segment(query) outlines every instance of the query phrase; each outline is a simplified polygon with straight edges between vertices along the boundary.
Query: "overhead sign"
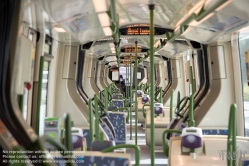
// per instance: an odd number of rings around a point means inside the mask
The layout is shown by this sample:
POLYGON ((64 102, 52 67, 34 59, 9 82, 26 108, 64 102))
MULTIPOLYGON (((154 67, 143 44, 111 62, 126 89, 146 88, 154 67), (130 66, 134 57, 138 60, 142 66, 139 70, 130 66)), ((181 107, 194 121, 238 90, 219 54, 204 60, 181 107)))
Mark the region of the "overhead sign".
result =
MULTIPOLYGON (((133 24, 128 26, 124 28, 122 28, 120 29, 121 35, 150 35, 150 28, 149 24, 133 24)), ((154 27, 154 35, 161 35, 165 34, 168 30, 164 28, 154 27)))
MULTIPOLYGON (((130 48, 132 47, 128 48, 126 48, 125 47, 124 52, 135 52, 135 48, 134 47, 130 48)), ((137 52, 141 52, 142 50, 142 48, 137 48, 137 52)))

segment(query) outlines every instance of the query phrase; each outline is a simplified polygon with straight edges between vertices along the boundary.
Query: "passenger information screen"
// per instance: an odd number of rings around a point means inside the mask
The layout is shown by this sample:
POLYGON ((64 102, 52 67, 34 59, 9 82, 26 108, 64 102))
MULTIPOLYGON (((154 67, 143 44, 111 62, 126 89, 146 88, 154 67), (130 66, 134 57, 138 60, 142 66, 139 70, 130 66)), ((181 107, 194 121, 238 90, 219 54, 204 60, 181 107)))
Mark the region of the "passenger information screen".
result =
MULTIPOLYGON (((120 31, 121 35, 150 35, 150 29, 149 24, 134 24, 123 28, 120 28, 120 31)), ((154 35, 164 35, 166 31, 168 31, 167 29, 158 27, 154 27, 154 35)))

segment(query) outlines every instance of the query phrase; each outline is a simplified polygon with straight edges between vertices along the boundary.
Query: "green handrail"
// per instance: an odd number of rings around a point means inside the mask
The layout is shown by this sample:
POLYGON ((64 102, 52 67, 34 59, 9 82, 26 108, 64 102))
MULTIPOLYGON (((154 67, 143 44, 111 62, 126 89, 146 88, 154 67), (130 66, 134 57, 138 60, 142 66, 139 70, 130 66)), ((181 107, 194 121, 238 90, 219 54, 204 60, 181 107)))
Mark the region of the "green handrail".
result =
POLYGON ((160 98, 159 99, 160 103, 164 102, 162 100, 162 87, 160 87, 160 98))
POLYGON ((94 126, 93 121, 94 121, 93 118, 92 105, 92 101, 90 98, 88 102, 89 110, 89 118, 90 132, 90 145, 93 141, 94 135, 93 128, 93 124, 94 126))
MULTIPOLYGON (((126 73, 125 84, 126 92, 126 96, 125 94, 126 99, 128 99, 128 88, 127 84, 128 80, 127 77, 128 79, 128 66, 126 63, 126 73)), ((126 101, 126 107, 127 105, 127 100, 126 101)))
POLYGON ((189 114, 189 118, 188 125, 190 127, 195 127, 194 112, 193 114, 194 108, 194 94, 192 94, 190 98, 189 114))
POLYGON ((188 24, 192 21, 194 20, 198 22, 202 20, 205 17, 214 11, 227 1, 228 0, 222 0, 218 1, 212 6, 209 9, 205 10, 204 9, 204 5, 198 14, 193 13, 189 16, 181 23, 180 28, 180 32, 176 34, 174 33, 173 32, 171 36, 169 33, 170 32, 166 32, 167 39, 169 42, 174 40, 174 39, 178 37, 188 28, 187 24, 188 24))
POLYGON ((39 135, 39 131, 40 119, 40 108, 41 104, 42 88, 42 82, 43 72, 44 60, 44 56, 41 56, 40 59, 39 74, 38 88, 37 97, 36 117, 36 122, 35 131, 37 135, 39 135))
POLYGON ((104 104, 106 111, 108 108, 108 100, 109 102, 108 97, 108 93, 107 89, 104 89, 104 93, 105 99, 104 100, 105 104, 104 104))
POLYGON ((169 130, 165 130, 162 135, 162 140, 163 150, 166 156, 169 156, 169 147, 166 142, 166 134, 169 133, 182 133, 182 131, 181 130, 167 129, 169 130))
POLYGON ((129 75, 130 79, 129 83, 130 87, 130 96, 129 94, 130 100, 130 139, 132 139, 132 79, 131 81, 132 77, 131 79, 132 75, 132 58, 130 55, 130 71, 129 75))
MULTIPOLYGON (((64 115, 65 127, 65 146, 69 151, 73 151, 72 141, 71 126, 71 119, 69 114, 65 113, 64 115)), ((71 154, 72 153, 68 154, 71 155, 71 154)))
POLYGON ((137 87, 138 82, 137 77, 138 67, 137 58, 138 60, 137 55, 138 57, 137 52, 137 47, 138 41, 135 41, 135 70, 134 74, 135 78, 135 102, 134 100, 135 104, 135 143, 137 146, 137 135, 138 129, 137 125, 138 115, 138 104, 137 97, 138 99, 137 90, 138 90, 137 87))
POLYGON ((171 92, 170 103, 170 122, 173 118, 173 97, 174 91, 172 88, 171 92))
POLYGON ((98 140, 99 138, 99 119, 98 104, 98 100, 96 94, 94 96, 94 100, 95 114, 95 140, 98 140))
POLYGON ((23 114, 24 100, 24 95, 23 94, 19 96, 19 105, 21 113, 22 114, 23 114))
MULTIPOLYGON (((180 101, 180 91, 178 91, 177 98, 177 103, 181 102, 180 101)), ((177 109, 179 109, 178 107, 177 109)))
POLYGON ((143 116, 145 119, 146 117, 146 113, 144 107, 146 106, 150 106, 150 104, 144 104, 142 108, 143 116))
POLYGON ((175 115, 179 116, 179 117, 183 118, 183 117, 180 113, 184 108, 186 105, 188 101, 189 99, 190 101, 190 97, 185 96, 185 97, 182 98, 177 104, 175 110, 175 115), (184 101, 183 105, 181 106, 183 107, 180 107, 182 102, 184 101))
POLYGON ((113 36, 114 42, 114 43, 118 43, 119 41, 119 31, 117 31, 118 28, 119 30, 119 26, 118 15, 116 13, 116 9, 115 0, 111 0, 111 2, 110 15, 113 21, 112 29, 114 32, 113 36), (116 32, 115 30, 116 29, 116 32))
POLYGON ((196 93, 195 92, 194 82, 193 75, 193 70, 191 65, 190 68, 190 77, 191 85, 192 89, 191 87, 192 91, 192 94, 196 93))
POLYGON ((155 72, 154 74, 154 14, 155 4, 150 4, 148 5, 150 12, 150 48, 150 87, 151 85, 150 92, 150 101, 151 99, 150 106, 150 116, 151 124, 150 131, 151 145, 150 149, 151 159, 151 166, 154 166, 155 164, 155 143, 154 126, 154 80, 155 82, 154 76, 155 72))
POLYGON ((110 147, 101 151, 104 153, 108 152, 112 152, 116 149, 125 148, 131 148, 135 150, 135 166, 139 166, 140 164, 140 147, 138 145, 126 144, 122 144, 118 145, 115 146, 111 147, 110 147))
POLYGON ((236 115, 236 111, 237 107, 236 104, 232 104, 230 108, 229 121, 228 125, 228 129, 227 146, 227 153, 231 154, 230 157, 227 158, 227 166, 236 166, 236 147, 237 149, 236 144, 236 138, 237 130, 236 132, 237 126, 236 119, 237 119, 236 115))

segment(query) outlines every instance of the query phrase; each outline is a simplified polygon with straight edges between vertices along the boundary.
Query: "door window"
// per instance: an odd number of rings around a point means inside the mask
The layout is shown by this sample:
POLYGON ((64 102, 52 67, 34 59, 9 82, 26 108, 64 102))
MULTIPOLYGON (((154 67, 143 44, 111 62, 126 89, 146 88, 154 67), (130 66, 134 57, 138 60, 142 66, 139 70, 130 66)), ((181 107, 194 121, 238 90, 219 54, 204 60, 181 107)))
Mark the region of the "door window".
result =
POLYGON ((245 136, 248 137, 249 137, 249 27, 242 29, 239 34, 239 50, 241 65, 241 70, 243 93, 243 98, 244 100, 243 105, 244 109, 245 127, 245 136))

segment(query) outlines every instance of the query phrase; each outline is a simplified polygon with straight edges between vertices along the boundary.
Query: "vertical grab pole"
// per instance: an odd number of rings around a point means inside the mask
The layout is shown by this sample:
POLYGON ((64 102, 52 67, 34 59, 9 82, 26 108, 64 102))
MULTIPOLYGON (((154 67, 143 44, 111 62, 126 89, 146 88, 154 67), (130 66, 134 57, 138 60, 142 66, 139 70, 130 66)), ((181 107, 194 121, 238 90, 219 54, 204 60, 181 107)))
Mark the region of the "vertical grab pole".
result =
POLYGON ((193 75, 193 70, 191 65, 190 67, 190 74, 191 84, 192 94, 196 93, 195 92, 195 89, 193 75))
POLYGON ((138 41, 135 41, 135 70, 134 74, 135 80, 135 143, 137 146, 137 131, 138 133, 137 124, 138 115, 137 111, 138 107, 137 96, 138 85, 136 84, 138 84, 137 75, 138 69, 137 54, 137 47, 138 41))
POLYGON ((89 123, 90 127, 90 146, 93 141, 93 136, 94 138, 93 134, 94 136, 93 129, 93 120, 92 105, 92 99, 89 99, 88 103, 89 109, 89 121, 90 125, 89 123))
POLYGON ((194 112, 193 114, 194 109, 193 111, 194 107, 194 94, 191 94, 190 99, 189 114, 189 115, 188 127, 195 127, 194 112))
POLYGON ((227 154, 230 154, 228 158, 227 159, 227 166, 236 166, 237 159, 236 144, 236 132, 237 126, 236 119, 236 104, 232 104, 230 108, 229 121, 228 127, 227 150, 227 154))
POLYGON ((23 114, 23 110, 24 104, 23 105, 24 99, 24 94, 22 94, 21 96, 20 94, 19 101, 19 105, 21 113, 22 114, 23 114))
POLYGON ((95 114, 95 140, 98 140, 99 138, 99 117, 98 106, 98 102, 96 94, 94 96, 94 100, 95 114))
POLYGON ((160 87, 160 103, 162 103, 162 87, 160 87))
POLYGON ((150 130, 151 144, 151 166, 154 166, 155 164, 155 145, 154 128, 154 80, 155 82, 154 75, 154 14, 155 4, 150 4, 148 5, 150 12, 150 87, 151 85, 150 94, 150 110, 151 116, 150 114, 151 126, 150 130))
POLYGON ((72 139, 71 126, 71 119, 69 114, 65 113, 64 115, 65 125, 65 147, 68 148, 66 149, 70 151, 70 154, 68 155, 72 155, 73 147, 72 139))
POLYGON ((39 75, 38 90, 37 100, 36 119, 36 123, 35 130, 37 135, 39 135, 39 131, 40 119, 40 107, 41 103, 42 89, 42 82, 43 72, 44 60, 44 56, 41 56, 40 59, 39 75))
POLYGON ((130 79, 129 83, 130 87, 130 96, 129 94, 130 100, 130 139, 132 139, 132 82, 131 84, 132 80, 131 81, 132 73, 132 67, 131 69, 132 65, 132 57, 130 54, 130 71, 129 75, 130 79))
POLYGON ((174 91, 172 88, 171 92, 170 103, 170 122, 173 118, 173 95, 174 91))
POLYGON ((105 110, 109 109, 108 108, 108 103, 109 99, 108 98, 108 93, 107 89, 104 89, 104 93, 105 99, 104 97, 105 105, 105 110))

